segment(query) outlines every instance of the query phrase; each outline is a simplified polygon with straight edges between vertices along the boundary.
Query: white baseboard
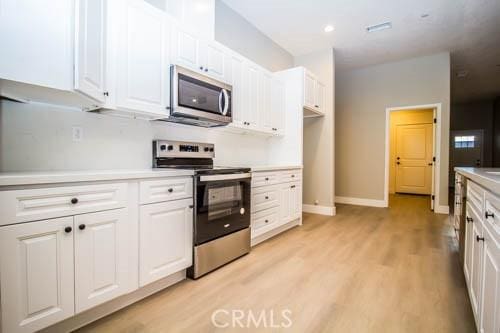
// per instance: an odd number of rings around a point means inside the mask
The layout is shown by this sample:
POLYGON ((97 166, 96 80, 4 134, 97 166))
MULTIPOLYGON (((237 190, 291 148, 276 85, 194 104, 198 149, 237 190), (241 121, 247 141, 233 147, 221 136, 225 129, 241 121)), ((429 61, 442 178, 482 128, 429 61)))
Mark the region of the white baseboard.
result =
POLYGON ((311 205, 307 204, 303 204, 302 208, 303 212, 317 214, 321 215, 334 216, 336 215, 336 208, 335 206, 331 207, 327 206, 311 205))
POLYGON ((356 205, 364 206, 377 207, 388 207, 387 203, 383 200, 368 199, 360 198, 348 197, 336 196, 335 198, 335 202, 338 203, 356 205))
POLYGON ((435 213, 444 214, 449 214, 449 206, 446 206, 436 205, 434 211, 435 213))

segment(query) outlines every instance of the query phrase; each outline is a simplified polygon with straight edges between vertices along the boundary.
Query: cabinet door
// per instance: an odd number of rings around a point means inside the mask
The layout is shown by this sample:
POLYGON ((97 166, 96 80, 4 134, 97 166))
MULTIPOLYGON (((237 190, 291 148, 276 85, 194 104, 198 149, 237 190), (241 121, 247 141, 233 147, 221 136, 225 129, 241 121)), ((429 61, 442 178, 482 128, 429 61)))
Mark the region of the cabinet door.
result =
POLYGON ((292 212, 291 203, 292 205, 291 198, 292 200, 291 191, 292 193, 291 188, 289 183, 285 183, 280 185, 280 219, 282 224, 286 223, 292 220, 292 212))
POLYGON ((315 85, 315 102, 314 106, 318 111, 323 112, 325 111, 325 88, 324 84, 316 80, 315 85))
POLYGON ((307 71, 306 71, 304 75, 304 106, 310 108, 314 109, 316 95, 315 92, 315 82, 316 80, 312 74, 307 71))
POLYGON ((277 80, 273 80, 272 84, 271 95, 271 101, 272 123, 272 131, 276 134, 283 135, 285 131, 285 104, 286 106, 285 86, 282 81, 277 80))
POLYGON ((245 89, 246 93, 245 108, 245 119, 247 123, 247 127, 254 128, 258 128, 260 119, 259 120, 260 108, 260 100, 261 98, 259 86, 260 78, 260 70, 255 65, 247 64, 245 72, 246 76, 245 89))
POLYGON ((174 64, 180 65, 195 71, 203 71, 204 69, 202 62, 201 51, 201 43, 199 39, 192 33, 180 27, 176 27, 173 31, 172 44, 171 48, 172 60, 174 64))
POLYGON ((268 73, 262 71, 261 81, 259 85, 260 91, 260 119, 263 119, 261 124, 264 131, 273 132, 274 124, 274 119, 273 110, 271 104, 271 98, 272 76, 268 73))
POLYGON ((471 304, 475 315, 476 323, 477 327, 479 327, 480 305, 480 299, 482 276, 482 268, 483 242, 477 239, 483 237, 482 222, 478 219, 477 221, 474 217, 474 222, 472 223, 471 256, 471 273, 470 288, 471 304))
POLYGON ((55 219, 0 227, 0 267, 2 322, 2 332, 34 332, 74 315, 74 287, 73 244, 73 217, 68 217, 55 219))
POLYGON ((74 85, 73 78, 73 19, 73 1, 63 0, 0 0, 0 43, 1 47, 0 64, 0 78, 63 90, 72 90, 74 85))
POLYGON ((291 205, 290 203, 291 209, 291 219, 294 220, 300 218, 302 214, 302 187, 300 183, 292 183, 290 187, 291 187, 291 199, 290 197, 291 205))
POLYGON ((77 313, 81 312, 112 299, 123 294, 127 291, 129 275, 129 261, 128 226, 129 228, 127 209, 112 210, 75 216, 75 304, 77 313))
POLYGON ((140 274, 139 279, 140 287, 189 267, 192 265, 193 211, 192 207, 193 199, 185 199, 168 202, 145 205, 140 207, 140 213, 139 232, 140 236, 139 251, 139 267, 140 274))
POLYGON ((166 106, 168 98, 168 87, 169 73, 167 56, 168 26, 165 13, 140 0, 128 0, 123 3, 125 13, 122 13, 123 22, 121 29, 120 47, 118 49, 117 107, 132 110, 156 114, 161 117, 166 115, 166 106))
POLYGON ((480 332, 489 333, 493 333, 500 332, 500 245, 498 242, 486 228, 484 234, 483 260, 482 265, 482 285, 481 308, 481 319, 480 332))
MULTIPOLYGON (((472 240, 473 242, 472 235, 472 230, 475 214, 474 216, 468 204, 466 210, 465 234, 465 239, 464 243, 465 247, 464 252, 464 273, 466 280, 470 287, 471 278, 472 250, 473 245, 472 240)), ((478 221, 475 222, 479 223, 478 221)))
POLYGON ((102 103, 105 103, 105 72, 106 42, 105 34, 106 32, 106 0, 77 0, 75 4, 76 9, 75 20, 75 90, 76 90, 102 103))
POLYGON ((211 76, 220 81, 227 82, 229 76, 228 63, 226 54, 222 48, 212 41, 207 43, 203 43, 202 54, 202 63, 204 68, 203 70, 206 74, 211 76))
POLYGON ((233 55, 231 58, 231 78, 232 90, 232 109, 233 123, 239 126, 243 126, 246 120, 244 120, 245 114, 244 115, 245 110, 244 93, 245 86, 244 81, 244 64, 243 59, 233 55))

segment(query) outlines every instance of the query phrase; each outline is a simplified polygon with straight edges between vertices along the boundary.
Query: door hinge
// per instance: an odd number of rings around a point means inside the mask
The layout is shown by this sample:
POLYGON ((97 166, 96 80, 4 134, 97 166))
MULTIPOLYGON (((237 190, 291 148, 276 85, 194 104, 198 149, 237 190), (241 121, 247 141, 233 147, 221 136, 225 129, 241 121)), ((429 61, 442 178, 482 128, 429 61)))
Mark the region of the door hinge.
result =
POLYGON ((431 200, 435 201, 433 200, 435 200, 435 195, 431 195, 431 200))
POLYGON ((434 155, 433 159, 433 162, 436 162, 436 157, 434 155))
POLYGON ((434 118, 433 121, 435 123, 437 123, 437 118, 434 118))

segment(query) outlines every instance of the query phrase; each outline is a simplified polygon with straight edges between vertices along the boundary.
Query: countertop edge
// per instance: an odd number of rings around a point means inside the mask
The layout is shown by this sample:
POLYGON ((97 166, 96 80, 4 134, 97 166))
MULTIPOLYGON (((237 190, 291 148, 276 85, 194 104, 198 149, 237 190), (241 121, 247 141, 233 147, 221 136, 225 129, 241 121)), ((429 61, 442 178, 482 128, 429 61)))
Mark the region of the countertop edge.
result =
POLYGON ((253 172, 272 171, 286 170, 290 170, 303 169, 303 166, 299 165, 290 165, 288 166, 262 166, 250 167, 252 173, 253 172))
POLYGON ((454 167, 454 171, 462 175, 480 185, 486 189, 489 190, 495 194, 500 195, 500 181, 490 176, 482 174, 487 170, 483 170, 480 172, 477 171, 476 168, 472 168, 454 167))

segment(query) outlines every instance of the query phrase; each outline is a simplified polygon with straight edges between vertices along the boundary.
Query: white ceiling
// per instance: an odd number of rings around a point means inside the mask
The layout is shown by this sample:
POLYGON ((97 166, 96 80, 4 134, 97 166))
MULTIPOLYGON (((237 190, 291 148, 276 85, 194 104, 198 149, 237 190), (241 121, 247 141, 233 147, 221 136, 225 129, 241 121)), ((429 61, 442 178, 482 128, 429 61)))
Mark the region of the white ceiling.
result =
POLYGON ((335 49, 337 70, 345 70, 445 51, 451 51, 452 67, 452 102, 492 98, 500 95, 500 0, 307 0, 222 0, 229 6, 294 56, 305 54, 331 47, 335 49), (381 23, 391 21, 394 28, 368 34, 365 29, 368 26, 381 23), (330 33, 325 33, 323 29, 328 24, 332 24, 336 29, 330 33), (467 70, 467 76, 462 79, 456 78, 456 72, 467 70), (429 14, 427 18, 421 18, 421 14, 429 14))

